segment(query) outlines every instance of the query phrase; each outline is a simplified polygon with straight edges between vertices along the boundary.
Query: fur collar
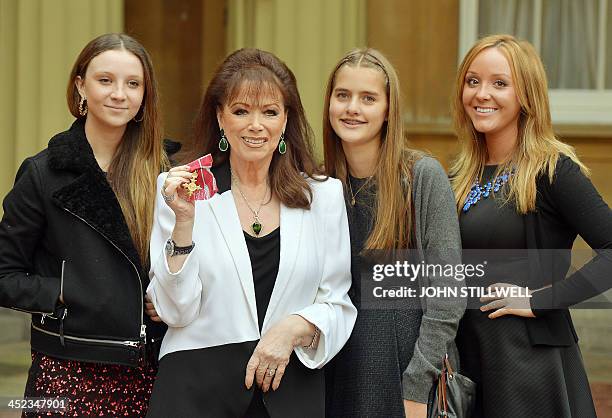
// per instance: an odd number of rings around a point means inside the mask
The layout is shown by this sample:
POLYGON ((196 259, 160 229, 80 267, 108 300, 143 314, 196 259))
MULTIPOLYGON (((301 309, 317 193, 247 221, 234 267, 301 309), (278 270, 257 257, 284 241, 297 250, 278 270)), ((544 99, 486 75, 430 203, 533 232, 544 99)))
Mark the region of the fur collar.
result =
POLYGON ((71 172, 75 174, 74 178, 63 186, 52 192, 52 199, 58 205, 84 221, 118 248, 135 264, 139 271, 143 269, 135 247, 118 201, 103 172, 97 164, 91 147, 85 136, 84 121, 79 119, 74 122, 70 129, 53 137, 49 143, 49 165, 51 169, 71 172))
POLYGON ((85 136, 85 121, 81 119, 77 119, 68 130, 54 136, 49 142, 49 164, 52 169, 65 170, 77 173, 92 172, 98 171, 104 175, 97 163, 90 145, 85 136))

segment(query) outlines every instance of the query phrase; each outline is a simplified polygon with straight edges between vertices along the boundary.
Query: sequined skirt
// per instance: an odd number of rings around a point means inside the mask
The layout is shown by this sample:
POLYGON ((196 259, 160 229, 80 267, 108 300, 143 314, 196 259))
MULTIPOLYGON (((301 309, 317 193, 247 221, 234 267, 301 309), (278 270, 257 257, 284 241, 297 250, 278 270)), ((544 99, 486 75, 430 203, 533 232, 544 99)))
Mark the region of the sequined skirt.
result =
POLYGON ((112 416, 145 417, 157 370, 156 365, 141 365, 137 367, 86 362, 54 358, 32 350, 32 362, 25 390, 25 397, 66 398, 66 409, 24 414, 25 417, 56 416, 84 417, 95 416, 112 416))

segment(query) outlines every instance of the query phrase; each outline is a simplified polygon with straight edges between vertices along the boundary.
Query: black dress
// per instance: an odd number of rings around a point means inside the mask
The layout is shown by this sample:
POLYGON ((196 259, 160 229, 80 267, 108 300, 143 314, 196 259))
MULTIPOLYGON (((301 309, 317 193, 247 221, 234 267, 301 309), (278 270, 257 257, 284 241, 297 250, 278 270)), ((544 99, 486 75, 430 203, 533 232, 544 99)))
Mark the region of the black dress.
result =
MULTIPOLYGON (((574 343, 568 346, 534 345, 529 337, 527 322, 535 319, 508 315, 492 320, 486 316, 492 312, 482 312, 473 308, 477 301, 472 300, 460 324, 457 339, 461 360, 461 372, 477 383, 477 397, 474 418, 504 418, 508 417, 525 418, 586 418, 595 416, 588 382, 578 345, 574 343)), ((511 253, 528 248, 524 217, 516 213, 513 203, 504 204, 503 187, 500 193, 481 201, 459 216, 463 249, 496 249, 511 253)), ((485 282, 467 283, 476 287, 501 281, 527 287, 527 276, 507 273, 526 270, 520 267, 508 268, 508 263, 528 263, 518 257, 488 267, 485 282)), ((482 184, 493 176, 497 166, 485 166, 482 184)))
POLYGON ((348 176, 353 191, 361 190, 356 197, 354 206, 347 203, 352 255, 351 259, 352 285, 349 294, 353 303, 359 311, 351 337, 341 351, 325 366, 326 388, 326 416, 336 418, 378 417, 383 418, 405 417, 401 385, 402 375, 412 357, 420 326, 422 313, 419 309, 362 309, 361 304, 360 254, 373 225, 376 188, 372 182, 363 187, 366 180, 348 176))

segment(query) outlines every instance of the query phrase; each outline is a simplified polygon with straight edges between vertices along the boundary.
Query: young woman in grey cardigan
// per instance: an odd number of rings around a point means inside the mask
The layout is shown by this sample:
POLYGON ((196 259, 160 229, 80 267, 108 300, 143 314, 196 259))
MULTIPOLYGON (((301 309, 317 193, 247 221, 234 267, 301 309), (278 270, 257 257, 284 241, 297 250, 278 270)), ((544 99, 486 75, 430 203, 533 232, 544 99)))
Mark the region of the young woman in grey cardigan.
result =
MULTIPOLYGON (((372 49, 354 50, 340 60, 331 74, 327 86, 323 122, 325 165, 328 174, 341 180, 344 184, 352 247, 352 287, 349 294, 359 313, 352 335, 344 348, 326 368, 326 414, 335 417, 426 417, 429 392, 438 376, 446 353, 454 354, 454 339, 458 323, 465 309, 465 301, 455 298, 403 299, 392 306, 383 304, 371 310, 365 301, 371 296, 362 284, 361 269, 364 251, 376 249, 413 249, 420 259, 430 262, 429 255, 436 254, 436 262, 459 263, 460 238, 453 194, 445 172, 437 161, 408 148, 403 134, 399 96, 399 82, 394 68, 380 52, 372 49)), ((425 285, 457 287, 462 284, 453 277, 438 277, 425 285)))

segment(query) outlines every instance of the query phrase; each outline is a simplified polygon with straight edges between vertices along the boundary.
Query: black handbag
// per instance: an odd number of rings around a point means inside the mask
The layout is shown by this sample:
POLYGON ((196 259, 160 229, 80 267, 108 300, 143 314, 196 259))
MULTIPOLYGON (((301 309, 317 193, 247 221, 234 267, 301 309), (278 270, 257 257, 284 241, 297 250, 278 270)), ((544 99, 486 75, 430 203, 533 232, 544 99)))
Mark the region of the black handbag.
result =
POLYGON ((430 392, 428 404, 428 418, 470 418, 474 406, 476 390, 476 384, 471 380, 465 376, 453 371, 447 355, 444 360, 441 373, 437 381, 430 392))

